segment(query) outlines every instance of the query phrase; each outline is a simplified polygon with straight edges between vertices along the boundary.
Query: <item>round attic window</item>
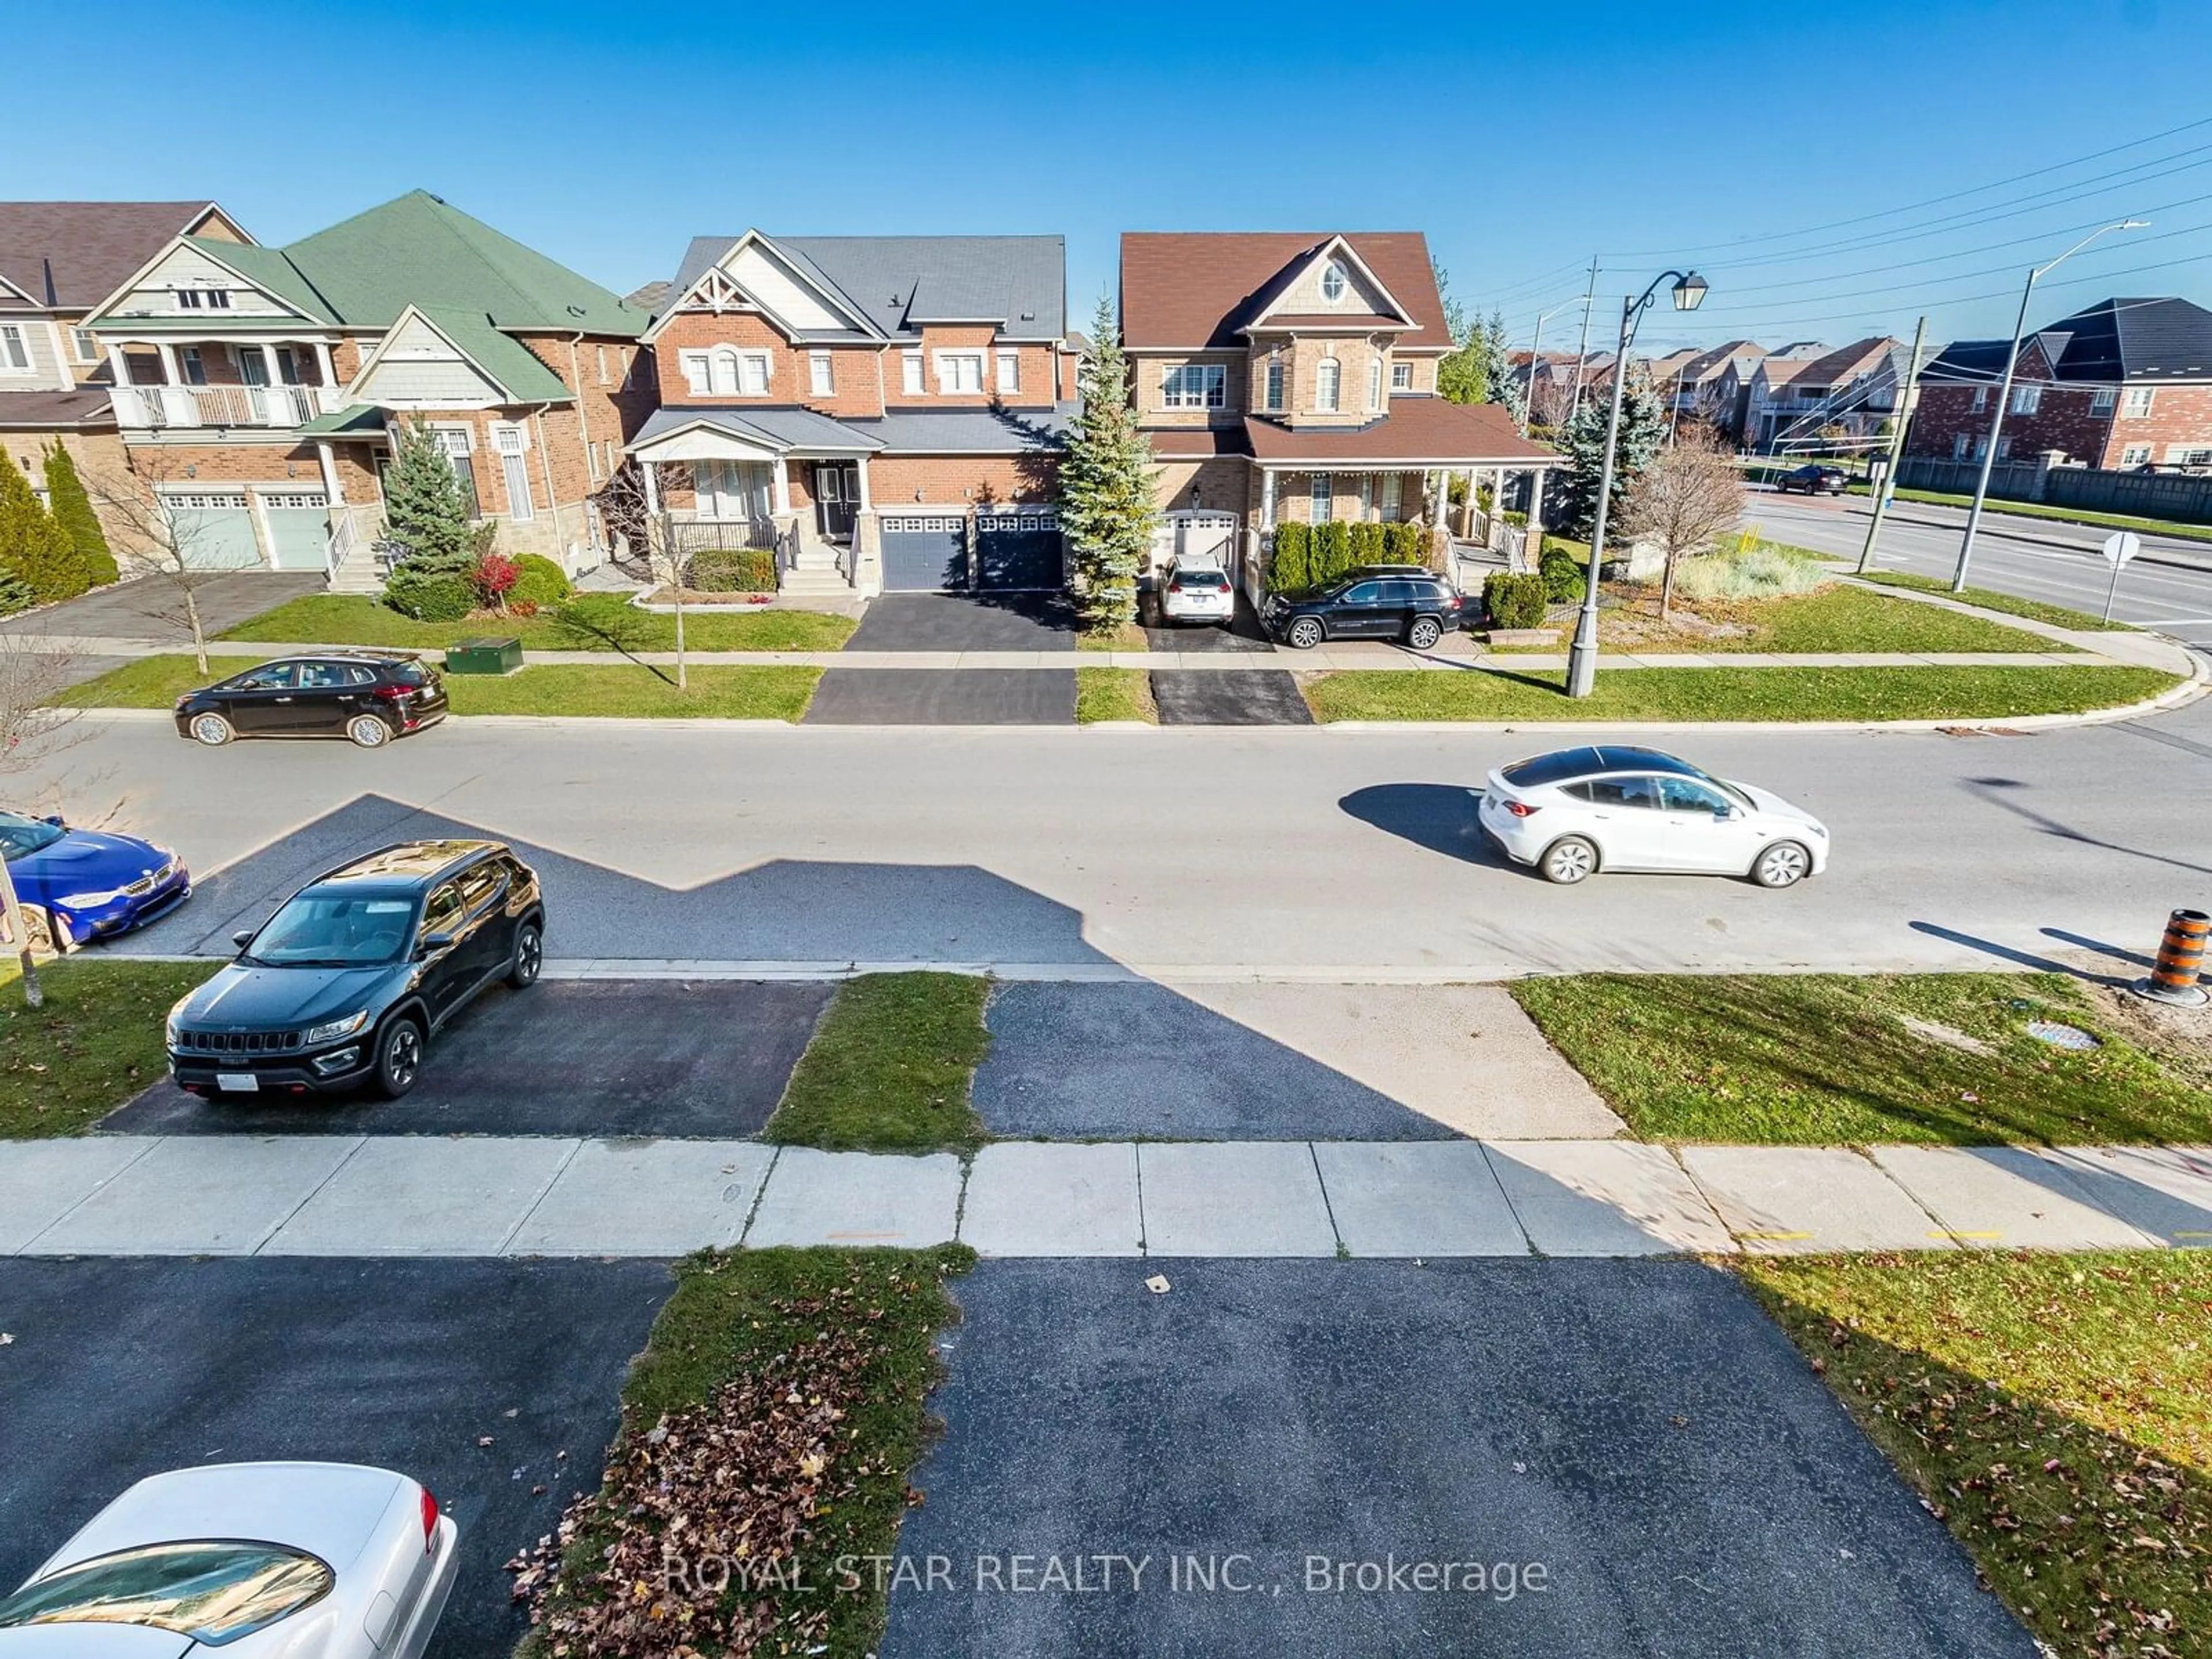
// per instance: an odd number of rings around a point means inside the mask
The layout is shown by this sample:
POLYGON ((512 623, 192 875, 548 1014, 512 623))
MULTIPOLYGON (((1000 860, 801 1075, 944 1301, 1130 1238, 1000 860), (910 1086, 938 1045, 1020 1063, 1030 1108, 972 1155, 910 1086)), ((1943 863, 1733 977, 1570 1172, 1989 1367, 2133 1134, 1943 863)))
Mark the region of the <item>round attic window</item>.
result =
POLYGON ((1334 305, 1341 301, 1348 289, 1349 284, 1344 268, 1339 262, 1332 261, 1326 268, 1321 282, 1321 293, 1328 304, 1334 305))

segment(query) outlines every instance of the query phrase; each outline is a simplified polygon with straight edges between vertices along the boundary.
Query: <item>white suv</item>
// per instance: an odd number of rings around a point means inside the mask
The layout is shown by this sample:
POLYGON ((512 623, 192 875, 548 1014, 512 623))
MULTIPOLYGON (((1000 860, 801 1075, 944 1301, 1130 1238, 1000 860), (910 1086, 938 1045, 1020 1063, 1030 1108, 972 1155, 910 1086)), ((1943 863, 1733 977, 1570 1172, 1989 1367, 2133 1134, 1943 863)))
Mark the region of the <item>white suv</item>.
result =
POLYGON ((1226 626, 1234 620, 1235 590, 1224 568, 1212 558, 1192 556, 1171 562, 1161 574, 1158 589, 1162 616, 1168 623, 1205 622, 1226 626))

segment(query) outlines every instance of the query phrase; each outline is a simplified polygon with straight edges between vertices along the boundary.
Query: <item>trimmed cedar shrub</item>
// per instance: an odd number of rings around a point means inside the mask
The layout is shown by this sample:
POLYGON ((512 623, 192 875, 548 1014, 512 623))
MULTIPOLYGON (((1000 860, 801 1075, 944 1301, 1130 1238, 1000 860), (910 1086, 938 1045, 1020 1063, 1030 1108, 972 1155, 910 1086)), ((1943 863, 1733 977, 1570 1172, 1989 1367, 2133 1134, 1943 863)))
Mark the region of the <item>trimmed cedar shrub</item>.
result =
POLYGON ((1540 573, 1547 598, 1551 603, 1577 603, 1583 598, 1584 574, 1583 566, 1563 548, 1553 544, 1546 547, 1540 560, 1540 573))
POLYGON ((1486 577, 1483 588, 1484 607, 1491 627, 1504 629, 1530 629, 1542 626, 1547 605, 1545 579, 1538 574, 1495 572, 1486 577))
POLYGON ((1425 562, 1424 537, 1421 526, 1409 520, 1382 525, 1383 555, 1381 562, 1395 563, 1419 564, 1425 562))
POLYGON ((714 549, 696 553, 687 562, 684 584, 688 590, 719 592, 773 592, 778 588, 776 556, 773 550, 747 549, 714 549))
POLYGON ((477 593, 468 575, 459 573, 425 573, 411 570, 404 563, 392 574, 386 586, 382 601, 392 609, 419 621, 433 623, 457 622, 465 619, 477 605, 477 593))
POLYGON ((1385 556, 1385 526, 1378 521, 1363 521, 1350 525, 1349 531, 1352 560, 1354 565, 1370 565, 1383 562, 1385 556))
POLYGON ((1279 523, 1273 532, 1272 556, 1268 574, 1269 592, 1291 594, 1304 592, 1314 586, 1311 575, 1311 527, 1304 522, 1286 521, 1279 523))
POLYGON ((549 607, 570 596, 571 585, 559 565, 551 559, 541 555, 524 554, 514 559, 519 575, 507 594, 508 609, 514 610, 526 603, 537 610, 549 607))

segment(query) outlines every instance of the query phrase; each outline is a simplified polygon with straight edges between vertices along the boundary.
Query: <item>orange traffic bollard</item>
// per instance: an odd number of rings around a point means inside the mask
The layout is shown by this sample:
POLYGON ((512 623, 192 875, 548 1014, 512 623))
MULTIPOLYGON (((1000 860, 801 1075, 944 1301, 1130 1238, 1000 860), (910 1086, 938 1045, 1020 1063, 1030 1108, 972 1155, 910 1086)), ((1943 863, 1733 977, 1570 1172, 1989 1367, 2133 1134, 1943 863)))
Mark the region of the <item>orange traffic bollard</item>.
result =
POLYGON ((2151 976, 2133 986, 2136 994, 2179 1006, 2202 1006, 2212 999, 2198 983, 2203 963, 2209 934, 2212 936, 2212 915, 2194 909, 2178 909, 2171 913, 2151 976))

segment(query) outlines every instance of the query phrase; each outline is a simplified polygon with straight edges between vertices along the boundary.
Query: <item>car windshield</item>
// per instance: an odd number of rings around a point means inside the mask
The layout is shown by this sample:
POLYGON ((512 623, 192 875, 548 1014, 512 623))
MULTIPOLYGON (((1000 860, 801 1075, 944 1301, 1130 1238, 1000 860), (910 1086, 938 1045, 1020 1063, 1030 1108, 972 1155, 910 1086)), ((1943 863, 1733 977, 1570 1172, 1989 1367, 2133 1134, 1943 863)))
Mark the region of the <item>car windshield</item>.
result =
POLYGON ((47 848, 60 841, 67 832, 63 827, 46 821, 9 812, 0 812, 0 854, 10 862, 47 848))
POLYGON ((321 1598, 331 1589, 334 1576, 325 1564, 309 1555, 269 1544, 228 1541, 162 1543, 95 1558, 27 1585, 0 1603, 0 1628, 71 1623, 131 1624, 175 1632, 214 1648, 251 1635, 321 1598))
POLYGON ((415 907, 411 896, 387 893, 382 895, 311 889, 289 900, 246 945, 240 960, 265 966, 361 967, 386 965, 398 961, 409 941, 415 907))

